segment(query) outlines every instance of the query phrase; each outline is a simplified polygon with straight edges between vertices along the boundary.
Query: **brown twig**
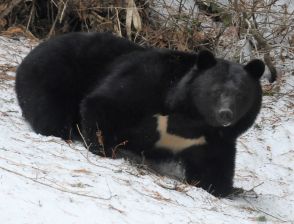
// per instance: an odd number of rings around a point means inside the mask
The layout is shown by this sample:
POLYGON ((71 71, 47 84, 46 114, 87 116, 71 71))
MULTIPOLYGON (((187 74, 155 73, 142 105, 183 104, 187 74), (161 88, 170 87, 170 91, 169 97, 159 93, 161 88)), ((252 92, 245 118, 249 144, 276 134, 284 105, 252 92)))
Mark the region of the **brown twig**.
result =
POLYGON ((83 135, 80 129, 78 124, 76 124, 77 129, 79 133, 79 134, 81 137, 85 146, 86 146, 87 150, 88 150, 91 144, 89 146, 86 141, 86 140, 83 135))
POLYGON ((5 17, 6 16, 11 12, 13 8, 23 1, 24 0, 12 0, 6 9, 0 13, 0 19, 5 17))
POLYGON ((91 198, 96 199, 105 200, 109 200, 113 197, 111 196, 110 196, 107 198, 100 197, 86 194, 76 192, 68 190, 69 189, 64 189, 60 187, 56 187, 46 183, 44 183, 38 180, 31 177, 29 177, 20 173, 8 169, 0 166, 0 170, 1 169, 5 171, 22 177, 30 180, 34 182, 42 185, 48 187, 52 188, 59 191, 75 195, 91 198))
POLYGON ((112 158, 115 159, 116 157, 116 153, 118 150, 120 146, 124 146, 129 142, 126 140, 122 142, 115 146, 112 150, 112 158))
POLYGON ((250 205, 253 209, 269 216, 283 222, 287 222, 287 221, 280 218, 265 211, 257 207, 246 198, 243 198, 246 202, 250 204, 250 205))
POLYGON ((265 51, 264 58, 264 60, 270 71, 271 75, 271 77, 270 82, 274 82, 276 80, 277 76, 277 71, 272 61, 270 56, 270 52, 272 49, 272 48, 263 37, 259 30, 258 29, 255 25, 255 23, 251 23, 251 24, 253 28, 252 30, 251 28, 251 32, 258 44, 261 49, 262 47, 265 51))
POLYGON ((62 2, 64 1, 59 1, 57 5, 58 11, 56 16, 54 20, 50 30, 47 36, 47 40, 48 39, 52 36, 55 29, 56 24, 59 18, 61 18, 61 16, 63 12, 62 6, 63 4, 65 9, 66 5, 62 2))

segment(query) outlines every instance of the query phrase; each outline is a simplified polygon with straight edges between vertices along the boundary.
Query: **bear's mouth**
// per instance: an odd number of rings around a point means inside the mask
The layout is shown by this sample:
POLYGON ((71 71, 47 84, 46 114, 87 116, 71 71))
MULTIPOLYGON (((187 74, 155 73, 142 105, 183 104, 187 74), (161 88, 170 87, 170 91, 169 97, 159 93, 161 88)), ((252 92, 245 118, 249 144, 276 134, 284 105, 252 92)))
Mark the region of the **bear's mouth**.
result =
POLYGON ((219 126, 226 127, 230 126, 233 122, 234 118, 234 114, 232 110, 228 107, 222 107, 224 108, 220 108, 217 112, 215 116, 216 116, 216 121, 221 125, 219 126))
POLYGON ((215 118, 213 117, 210 118, 212 119, 206 120, 207 124, 213 127, 228 127, 233 125, 235 123, 232 121, 220 121, 212 118, 215 118))
POLYGON ((222 125, 223 127, 227 127, 231 125, 233 123, 231 122, 226 122, 228 123, 223 123, 222 125))

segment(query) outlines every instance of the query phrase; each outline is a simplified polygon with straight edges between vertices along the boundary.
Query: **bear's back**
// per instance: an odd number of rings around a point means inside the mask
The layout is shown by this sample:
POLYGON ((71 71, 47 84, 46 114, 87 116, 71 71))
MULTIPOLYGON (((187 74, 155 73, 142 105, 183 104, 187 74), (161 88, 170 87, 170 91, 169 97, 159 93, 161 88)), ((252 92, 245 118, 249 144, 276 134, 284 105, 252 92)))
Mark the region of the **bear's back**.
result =
POLYGON ((66 92, 77 91, 79 90, 84 93, 88 89, 98 80, 102 79, 105 75, 105 70, 110 63, 120 56, 136 50, 144 50, 144 48, 122 38, 119 38, 109 33, 70 33, 42 43, 29 53, 17 70, 16 85, 16 91, 19 92, 27 85, 31 88, 36 88, 40 87, 50 90, 63 90, 66 92), (22 88, 18 88, 20 84, 22 88))

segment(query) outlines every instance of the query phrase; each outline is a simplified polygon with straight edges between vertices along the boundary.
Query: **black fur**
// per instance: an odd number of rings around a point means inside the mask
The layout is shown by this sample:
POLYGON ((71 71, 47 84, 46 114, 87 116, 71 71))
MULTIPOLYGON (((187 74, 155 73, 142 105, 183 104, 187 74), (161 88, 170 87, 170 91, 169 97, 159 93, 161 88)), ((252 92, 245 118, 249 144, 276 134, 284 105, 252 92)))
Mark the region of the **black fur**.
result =
POLYGON ((23 111, 23 115, 28 121, 36 132, 45 135, 52 135, 68 139, 76 134, 76 124, 80 124, 80 118, 79 107, 81 100, 91 92, 100 82, 104 77, 108 75, 107 69, 111 68, 110 64, 117 58, 132 51, 141 51, 144 49, 124 39, 116 37, 109 33, 100 34, 98 33, 70 33, 42 43, 33 50, 30 53, 23 61, 17 70, 16 83, 15 87, 19 103, 23 111))
POLYGON ((91 34, 74 33, 62 36, 41 44, 32 51, 24 60, 17 71, 16 82, 16 91, 23 114, 37 133, 58 136, 68 140, 77 123, 82 127, 82 132, 93 153, 100 154, 112 155, 112 149, 121 142, 128 140, 127 148, 133 152, 140 154, 144 151, 146 158, 156 161, 171 159, 181 160, 185 167, 188 182, 195 183, 217 196, 225 196, 232 191, 233 182, 236 138, 252 125, 260 109, 261 99, 261 90, 259 79, 264 69, 263 63, 257 59, 244 66, 227 61, 215 58, 210 52, 204 51, 199 54, 160 49, 145 49, 124 39, 115 37, 110 34, 91 34), (181 124, 186 131, 176 130, 185 135, 204 135, 208 144, 189 148, 176 155, 165 149, 157 149, 153 146, 159 137, 154 128, 156 122, 154 114, 177 116, 176 123, 181 124), (104 152, 102 152, 97 136, 97 129, 102 131, 104 142, 104 152), (229 116, 223 116, 223 111, 230 111, 229 116))

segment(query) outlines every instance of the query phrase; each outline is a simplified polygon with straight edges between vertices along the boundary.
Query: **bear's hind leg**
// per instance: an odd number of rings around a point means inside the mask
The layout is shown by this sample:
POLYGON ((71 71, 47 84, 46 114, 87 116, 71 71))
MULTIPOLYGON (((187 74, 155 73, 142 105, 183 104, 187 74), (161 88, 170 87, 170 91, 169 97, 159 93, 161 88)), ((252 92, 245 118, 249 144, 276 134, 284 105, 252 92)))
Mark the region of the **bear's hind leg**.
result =
POLYGON ((78 138, 77 132, 76 125, 79 119, 77 113, 78 110, 73 109, 71 105, 64 103, 62 105, 49 99, 44 100, 44 99, 33 105, 27 105, 28 110, 24 110, 24 117, 28 120, 35 132, 43 135, 60 137, 65 140, 76 139, 78 138))

